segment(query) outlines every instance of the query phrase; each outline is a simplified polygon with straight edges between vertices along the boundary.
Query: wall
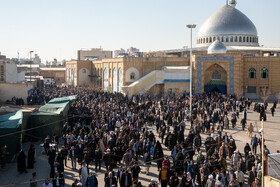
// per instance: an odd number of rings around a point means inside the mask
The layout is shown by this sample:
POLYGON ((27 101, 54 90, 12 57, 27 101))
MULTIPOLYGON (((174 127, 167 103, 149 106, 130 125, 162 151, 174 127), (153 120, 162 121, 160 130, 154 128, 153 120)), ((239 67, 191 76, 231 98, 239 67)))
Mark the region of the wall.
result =
POLYGON ((3 103, 7 101, 7 100, 11 100, 15 95, 15 97, 24 99, 25 104, 27 102, 26 100, 28 96, 28 90, 32 88, 32 86, 27 85, 29 84, 17 83, 0 83, 0 95, 1 95, 0 99, 0 103, 3 103))
POLYGON ((64 70, 39 70, 39 75, 44 77, 45 78, 53 78, 57 84, 65 83, 66 71, 67 70, 62 71, 64 70))
POLYGON ((267 176, 265 176, 264 179, 264 186, 267 187, 280 187, 280 180, 267 176))
POLYGON ((189 90, 190 86, 190 82, 165 82, 164 85, 164 92, 167 93, 168 93, 169 89, 172 89, 172 93, 179 94, 180 94, 185 91, 188 92, 189 92, 190 88, 189 90))
MULTIPOLYGON (((259 95, 260 91, 260 87, 268 87, 271 94, 272 93, 279 93, 280 91, 280 81, 279 83, 280 77, 280 73, 279 75, 280 69, 280 57, 276 57, 269 56, 265 57, 244 57, 244 86, 256 86, 256 90, 259 95), (249 79, 248 76, 248 71, 251 67, 255 68, 256 72, 256 78, 254 79, 249 79), (261 79, 261 75, 260 73, 262 68, 264 68, 264 67, 268 69, 268 79, 261 79)), ((244 91, 247 92, 247 89, 244 91)))
POLYGON ((106 58, 110 58, 114 57, 112 55, 112 51, 103 51, 102 49, 98 48, 96 49, 94 48, 90 50, 79 50, 78 53, 78 60, 86 60, 86 58, 93 57, 98 57, 100 60, 106 58))
POLYGON ((17 76, 18 78, 17 65, 13 62, 6 62, 6 83, 17 83, 17 78, 18 80, 17 76))

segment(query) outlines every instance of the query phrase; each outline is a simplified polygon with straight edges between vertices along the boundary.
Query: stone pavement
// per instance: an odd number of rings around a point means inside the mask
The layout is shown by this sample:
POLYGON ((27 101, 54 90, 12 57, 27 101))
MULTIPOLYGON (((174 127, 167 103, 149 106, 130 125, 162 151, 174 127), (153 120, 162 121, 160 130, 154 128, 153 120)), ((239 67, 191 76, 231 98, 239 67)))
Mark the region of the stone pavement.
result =
MULTIPOLYGON (((7 164, 6 169, 0 169, 0 187, 7 184, 19 184, 15 186, 26 187, 30 184, 20 184, 26 181, 27 182, 31 179, 32 173, 36 171, 37 173, 37 179, 44 179, 49 177, 50 173, 50 168, 48 163, 48 159, 46 155, 41 153, 42 149, 38 145, 43 142, 36 142, 36 161, 34 169, 28 171, 28 173, 20 174, 17 171, 17 166, 16 162, 7 164)), ((269 149, 271 153, 275 153, 276 151, 280 149, 280 109, 277 107, 274 118, 272 117, 269 110, 271 106, 269 104, 267 112, 267 120, 265 123, 265 143, 269 149)), ((242 117, 241 113, 236 127, 235 129, 225 130, 230 135, 231 133, 233 137, 236 141, 237 147, 243 154, 244 150, 245 143, 250 142, 250 138, 246 135, 246 131, 242 131, 240 123, 239 123, 242 117)), ((141 166, 141 170, 139 179, 144 187, 149 184, 151 178, 158 180, 158 173, 156 163, 152 161, 152 166, 150 169, 150 174, 148 175, 144 174, 145 168, 143 165, 143 159, 140 159, 139 164, 141 166)), ((71 186, 71 185, 75 179, 79 179, 78 174, 78 170, 73 170, 69 167, 65 167, 65 173, 64 171, 65 181, 66 186, 71 186)), ((257 133, 261 126, 259 119, 259 114, 249 109, 247 116, 247 125, 251 122, 256 125, 253 132, 257 133)), ((104 178, 105 168, 102 164, 102 171, 97 173, 96 173, 99 183, 100 187, 104 186, 104 178)), ((23 145, 23 149, 27 155, 27 153, 30 143, 26 143, 23 145)), ((170 151, 168 151, 164 145, 162 145, 164 152, 164 154, 170 156, 170 151)), ((188 135, 189 123, 187 123, 187 129, 184 135, 188 135)), ((206 135, 202 134, 203 146, 206 135)), ((95 165, 91 164, 89 167, 93 170, 95 165)), ((38 187, 41 187, 42 182, 38 182, 38 187)), ((68 166, 71 166, 71 164, 68 160, 68 166)), ((155 136, 157 137, 157 134, 154 129, 155 136)), ((113 171, 117 171, 116 169, 113 171)), ((258 152, 259 154, 259 147, 258 152)))

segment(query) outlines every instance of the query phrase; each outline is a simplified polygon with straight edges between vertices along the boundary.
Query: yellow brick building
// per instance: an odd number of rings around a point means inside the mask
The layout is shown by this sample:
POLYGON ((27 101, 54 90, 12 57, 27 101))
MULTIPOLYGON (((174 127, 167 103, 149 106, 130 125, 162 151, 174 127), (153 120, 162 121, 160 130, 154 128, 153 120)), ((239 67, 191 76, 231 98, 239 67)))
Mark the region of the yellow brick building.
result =
POLYGON ((66 63, 66 81, 68 85, 85 85, 103 89, 107 91, 118 92, 122 92, 129 95, 151 93, 156 94, 163 93, 167 94, 174 93, 189 92, 190 70, 192 67, 192 88, 195 93, 209 92, 214 91, 231 94, 244 95, 253 98, 257 98, 261 95, 266 94, 271 94, 275 95, 280 93, 280 48, 267 48, 259 46, 259 38, 256 27, 248 17, 236 8, 235 1, 231 1, 227 4, 216 11, 204 22, 198 31, 198 35, 196 41, 196 46, 193 50, 192 60, 194 65, 190 68, 190 49, 160 51, 145 53, 143 58, 117 58, 105 59, 98 61, 72 61, 66 63))

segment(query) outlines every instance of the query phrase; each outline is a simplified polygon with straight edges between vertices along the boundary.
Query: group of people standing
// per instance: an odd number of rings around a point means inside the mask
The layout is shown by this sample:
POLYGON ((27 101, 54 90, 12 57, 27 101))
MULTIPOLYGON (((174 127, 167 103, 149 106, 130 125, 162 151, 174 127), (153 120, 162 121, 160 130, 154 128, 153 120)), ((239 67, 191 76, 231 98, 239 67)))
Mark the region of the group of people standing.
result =
MULTIPOLYGON (((119 186, 124 187, 138 187, 142 186, 139 176, 141 172, 149 176, 153 161, 157 164, 158 174, 158 181, 161 186, 182 187, 200 186, 205 187, 243 186, 245 182, 245 174, 247 173, 249 177, 248 183, 254 187, 260 186, 261 172, 261 156, 257 154, 256 145, 259 145, 259 141, 252 137, 251 147, 248 142, 244 148, 244 154, 239 151, 232 135, 228 135, 224 130, 233 128, 237 129, 238 121, 240 121, 242 131, 246 128, 247 118, 247 113, 253 101, 244 97, 238 97, 231 95, 224 95, 216 93, 202 94, 194 96, 190 107, 189 97, 185 93, 177 97, 157 98, 152 98, 148 96, 134 96, 130 98, 119 93, 110 93, 83 87, 73 88, 53 88, 35 90, 28 103, 32 104, 46 102, 51 98, 72 95, 77 95, 77 99, 71 104, 68 116, 68 121, 64 125, 61 139, 55 135, 51 138, 46 137, 45 144, 54 143, 62 146, 58 148, 45 147, 50 167, 50 177, 53 181, 53 186, 64 186, 64 168, 68 167, 77 172, 79 179, 74 181, 72 186, 97 187, 101 182, 97 175, 101 174, 103 165, 105 169, 104 180, 105 187, 119 186), (164 154, 162 144, 170 151, 169 155, 164 154), (187 114, 192 106, 192 114, 187 114), (71 160, 71 166, 67 162, 71 160), (190 128, 186 126, 190 123, 190 128)), ((156 178, 152 178, 149 187, 158 186, 156 178)), ((269 150, 266 148, 265 154, 269 154, 269 150)), ((21 173, 27 170, 21 169, 21 173)), ((20 158, 25 159, 25 155, 20 158)))

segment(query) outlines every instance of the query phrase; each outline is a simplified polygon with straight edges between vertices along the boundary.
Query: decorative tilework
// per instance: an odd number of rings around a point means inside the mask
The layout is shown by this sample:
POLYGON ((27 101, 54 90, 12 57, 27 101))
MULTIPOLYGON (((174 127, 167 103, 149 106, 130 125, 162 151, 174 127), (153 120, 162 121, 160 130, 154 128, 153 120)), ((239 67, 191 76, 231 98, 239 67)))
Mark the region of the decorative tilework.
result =
POLYGON ((202 57, 197 57, 197 90, 198 92, 202 92, 202 83, 201 79, 202 73, 202 62, 205 61, 230 61, 230 65, 229 80, 229 89, 231 93, 234 93, 234 57, 232 56, 216 56, 218 57, 212 56, 208 56, 210 57, 204 56, 200 56, 202 57))

